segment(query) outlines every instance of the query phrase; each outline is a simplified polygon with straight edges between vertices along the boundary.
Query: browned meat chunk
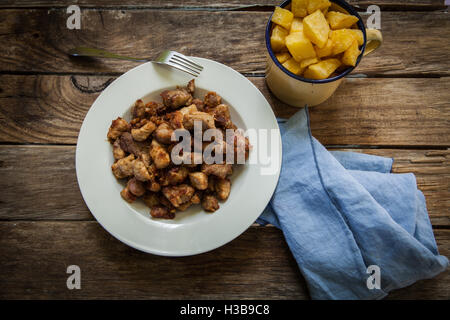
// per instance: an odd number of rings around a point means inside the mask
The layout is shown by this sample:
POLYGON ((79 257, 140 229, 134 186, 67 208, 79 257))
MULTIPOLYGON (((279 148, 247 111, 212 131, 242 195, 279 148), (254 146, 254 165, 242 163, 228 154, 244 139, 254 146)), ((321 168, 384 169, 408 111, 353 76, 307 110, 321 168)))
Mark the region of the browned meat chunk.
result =
POLYGON ((180 163, 184 166, 188 167, 189 168, 195 168, 197 165, 202 163, 202 153, 197 153, 186 151, 182 152, 184 153, 178 155, 174 154, 171 155, 175 158, 173 158, 173 162, 180 163))
POLYGON ((149 149, 145 150, 142 150, 139 158, 144 164, 147 168, 147 170, 150 166, 151 164, 151 159, 149 153, 149 149))
POLYGON ((194 104, 192 104, 186 107, 184 107, 179 110, 178 110, 183 116, 183 117, 188 114, 193 112, 197 112, 198 111, 196 105, 194 104))
POLYGON ((201 201, 201 195, 199 191, 197 191, 197 193, 196 191, 190 201, 193 204, 199 204, 201 201))
POLYGON ((236 129, 236 127, 232 122, 230 117, 229 108, 226 104, 221 104, 217 106, 208 110, 207 112, 212 115, 213 115, 216 125, 225 129, 236 129))
POLYGON ((115 120, 113 120, 111 125, 108 131, 107 137, 110 142, 112 143, 124 133, 130 130, 130 126, 127 121, 119 117, 115 120))
POLYGON ((120 193, 123 199, 130 203, 134 202, 136 200, 136 196, 130 192, 130 191, 127 185, 120 193))
POLYGON ((227 175, 233 174, 232 173, 232 168, 231 164, 203 164, 202 167, 202 172, 208 175, 214 175, 220 178, 225 179, 227 175))
POLYGON ((156 128, 156 126, 153 122, 149 121, 147 123, 138 129, 133 129, 131 130, 131 134, 134 140, 137 141, 143 141, 147 139, 150 135, 156 128))
POLYGON ((190 201, 189 201, 185 203, 180 205, 177 209, 180 211, 184 211, 188 209, 193 203, 190 201))
POLYGON ((133 175, 133 163, 135 158, 133 154, 130 154, 129 156, 118 160, 111 166, 113 173, 118 179, 125 178, 129 176, 133 175))
POLYGON ((163 187, 170 185, 167 173, 167 171, 163 171, 161 170, 158 178, 158 182, 162 188, 163 187))
POLYGON ((130 121, 131 129, 136 129, 141 127, 146 124, 148 120, 144 118, 144 119, 139 118, 135 118, 130 121))
POLYGON ((216 92, 212 92, 212 91, 206 94, 204 98, 204 104, 208 107, 214 107, 220 104, 221 104, 221 98, 216 92))
POLYGON ((161 190, 161 186, 158 182, 154 181, 148 181, 146 185, 146 187, 149 191, 156 192, 160 191, 161 190))
POLYGON ((193 187, 199 190, 203 190, 207 189, 208 185, 208 177, 205 173, 201 172, 192 172, 194 173, 189 173, 189 178, 191 183, 193 187))
POLYGON ((177 186, 164 187, 162 190, 163 195, 166 197, 175 208, 178 208, 181 204, 185 203, 191 199, 194 194, 195 190, 190 186, 186 184, 182 184, 177 186))
POLYGON ((208 193, 214 193, 215 191, 215 185, 216 177, 212 175, 208 176, 208 184, 207 189, 208 193))
POLYGON ((188 92, 192 95, 194 94, 195 88, 195 79, 193 79, 189 81, 186 88, 188 92))
POLYGON ((169 210, 167 207, 159 205, 155 205, 151 207, 150 213, 153 218, 172 219, 175 217, 175 213, 173 211, 169 211, 169 210))
POLYGON ((160 194, 158 198, 158 199, 161 205, 162 205, 168 208, 169 211, 176 212, 177 209, 173 206, 171 202, 161 193, 160 194))
POLYGON ((140 99, 138 100, 137 100, 133 106, 131 111, 133 118, 143 118, 145 115, 145 106, 144 102, 140 99))
POLYGON ((142 199, 143 199, 144 203, 150 208, 154 206, 159 204, 160 203, 157 194, 152 192, 153 193, 148 193, 144 195, 142 199))
POLYGON ((150 102, 146 104, 146 115, 151 116, 159 115, 162 114, 166 111, 166 107, 163 103, 155 102, 150 102))
POLYGON ((202 130, 208 129, 215 128, 214 117, 210 114, 203 112, 198 111, 196 112, 192 112, 185 115, 183 119, 183 124, 185 129, 190 130, 194 128, 194 122, 196 121, 200 121, 202 125, 202 130))
POLYGON ((205 164, 206 163, 211 163, 218 162, 214 160, 216 159, 225 160, 225 156, 228 149, 227 148, 228 146, 224 140, 217 139, 212 142, 204 142, 203 145, 203 150, 204 154, 203 155, 205 164))
POLYGON ((249 151, 251 147, 248 138, 243 136, 241 132, 239 130, 235 130, 234 133, 234 154, 235 162, 239 164, 242 164, 238 162, 241 160, 247 160, 249 155, 249 151), (237 157, 239 156, 240 158, 237 157))
POLYGON ((215 188, 218 200, 226 200, 228 197, 230 193, 231 187, 231 183, 229 179, 225 179, 217 178, 215 184, 215 188))
POLYGON ((170 108, 175 109, 184 106, 188 104, 192 101, 192 97, 190 93, 185 90, 181 89, 177 89, 173 90, 167 90, 162 92, 161 95, 164 105, 170 108))
POLYGON ((195 204, 199 204, 201 201, 201 197, 199 193, 197 192, 196 192, 189 201, 180 205, 177 209, 181 211, 185 211, 187 209, 191 206, 195 204))
POLYGON ((167 123, 163 123, 159 125, 155 132, 155 137, 160 143, 169 144, 171 143, 171 138, 174 131, 173 130, 167 123))
POLYGON ((135 143, 131 134, 132 133, 126 132, 120 136, 120 145, 121 149, 128 153, 133 153, 137 158, 140 154, 139 150, 135 143))
POLYGON ((196 192, 189 201, 185 203, 180 205, 177 209, 181 211, 184 211, 190 207, 191 205, 198 204, 201 202, 201 198, 199 194, 196 192))
POLYGON ((174 185, 179 184, 184 181, 187 177, 189 173, 188 169, 185 167, 174 167, 169 170, 167 174, 167 177, 169 184, 174 185))
POLYGON ((138 197, 142 196, 145 192, 146 190, 143 183, 135 178, 130 178, 132 179, 128 180, 127 187, 130 192, 134 195, 138 197))
POLYGON ((126 155, 125 151, 122 150, 120 146, 120 140, 118 139, 117 138, 113 145, 113 155, 116 160, 124 158, 126 155))
POLYGON ((204 104, 202 100, 196 98, 192 100, 192 104, 196 105, 197 110, 200 111, 204 111, 204 104))
POLYGON ((147 168, 142 160, 138 159, 133 162, 133 173, 137 180, 144 181, 144 182, 152 179, 152 177, 147 168))
POLYGON ((205 195, 202 200, 202 206, 204 210, 208 212, 212 212, 216 211, 219 207, 218 200, 212 195, 205 195))
POLYGON ((170 163, 170 157, 168 152, 155 140, 153 140, 151 144, 152 146, 150 151, 150 155, 157 169, 159 169, 166 168, 170 163))
POLYGON ((167 120, 168 118, 169 123, 173 129, 180 129, 184 128, 183 125, 183 121, 184 117, 182 113, 180 111, 176 111, 167 115, 167 120))

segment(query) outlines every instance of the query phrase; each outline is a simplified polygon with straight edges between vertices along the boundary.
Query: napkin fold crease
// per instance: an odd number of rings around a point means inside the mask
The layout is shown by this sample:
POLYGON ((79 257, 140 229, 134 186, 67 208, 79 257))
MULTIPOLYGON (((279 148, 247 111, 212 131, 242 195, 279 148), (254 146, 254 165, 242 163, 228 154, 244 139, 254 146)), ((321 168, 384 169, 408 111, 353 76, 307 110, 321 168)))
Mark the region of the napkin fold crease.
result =
POLYGON ((389 291, 407 286, 421 279, 431 278, 445 270, 448 265, 448 258, 439 255, 423 194, 417 188, 414 174, 391 174, 393 159, 353 152, 327 151, 310 133, 308 108, 303 108, 288 120, 279 120, 283 146, 282 169, 277 187, 269 204, 256 222, 263 224, 272 224, 281 229, 300 270, 307 282, 312 299, 379 299, 385 297, 389 291), (368 266, 377 266, 380 272, 380 289, 367 284, 369 280, 373 284, 372 270, 368 270, 368 266))

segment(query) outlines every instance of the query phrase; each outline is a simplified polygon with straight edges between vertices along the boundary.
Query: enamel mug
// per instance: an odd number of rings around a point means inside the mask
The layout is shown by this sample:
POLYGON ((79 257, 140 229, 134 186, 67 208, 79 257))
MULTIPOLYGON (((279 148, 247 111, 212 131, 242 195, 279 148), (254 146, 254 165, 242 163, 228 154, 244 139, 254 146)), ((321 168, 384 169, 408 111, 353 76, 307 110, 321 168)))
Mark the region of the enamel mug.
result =
MULTIPOLYGON (((273 25, 270 17, 266 28, 265 37, 267 52, 267 66, 265 79, 268 86, 272 93, 282 101, 292 106, 299 107, 318 105, 328 99, 335 91, 342 81, 344 77, 352 71, 359 63, 362 57, 370 53, 379 47, 382 42, 382 36, 380 31, 375 29, 366 29, 359 14, 348 4, 344 1, 340 0, 330 0, 332 3, 330 9, 350 14, 356 16, 359 20, 357 23, 358 28, 363 32, 364 42, 360 49, 361 53, 358 58, 355 67, 349 67, 339 74, 333 77, 321 80, 308 79, 297 75, 285 69, 277 59, 271 48, 270 37, 273 25)), ((287 0, 279 6, 283 8, 290 6, 291 0, 287 0)))

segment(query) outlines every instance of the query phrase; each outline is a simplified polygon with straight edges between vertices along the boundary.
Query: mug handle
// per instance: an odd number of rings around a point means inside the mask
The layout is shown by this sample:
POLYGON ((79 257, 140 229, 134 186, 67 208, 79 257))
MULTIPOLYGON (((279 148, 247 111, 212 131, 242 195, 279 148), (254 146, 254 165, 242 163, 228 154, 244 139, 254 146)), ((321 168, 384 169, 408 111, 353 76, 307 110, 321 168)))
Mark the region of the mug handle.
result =
POLYGON ((367 38, 366 47, 363 56, 365 56, 377 49, 382 43, 383 39, 382 35, 380 31, 376 29, 366 29, 366 40, 367 38))

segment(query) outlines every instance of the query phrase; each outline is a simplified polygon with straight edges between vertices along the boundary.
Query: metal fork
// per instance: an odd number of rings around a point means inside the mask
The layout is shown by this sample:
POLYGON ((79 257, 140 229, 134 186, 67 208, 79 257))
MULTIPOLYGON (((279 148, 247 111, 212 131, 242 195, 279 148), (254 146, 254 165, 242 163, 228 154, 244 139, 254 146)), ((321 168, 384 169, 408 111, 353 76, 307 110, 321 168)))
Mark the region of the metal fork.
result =
POLYGON ((140 62, 152 62, 160 64, 167 65, 197 77, 203 69, 203 66, 196 63, 182 54, 174 51, 166 50, 161 53, 155 60, 144 58, 138 58, 120 55, 109 52, 105 50, 92 48, 82 47, 75 47, 77 48, 70 49, 68 53, 72 56, 85 56, 92 57, 109 58, 133 61, 140 62))

